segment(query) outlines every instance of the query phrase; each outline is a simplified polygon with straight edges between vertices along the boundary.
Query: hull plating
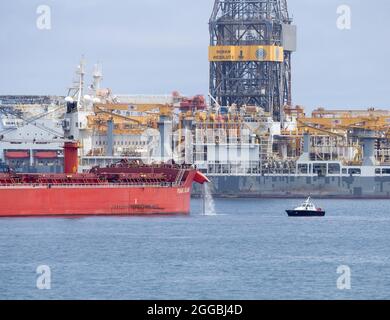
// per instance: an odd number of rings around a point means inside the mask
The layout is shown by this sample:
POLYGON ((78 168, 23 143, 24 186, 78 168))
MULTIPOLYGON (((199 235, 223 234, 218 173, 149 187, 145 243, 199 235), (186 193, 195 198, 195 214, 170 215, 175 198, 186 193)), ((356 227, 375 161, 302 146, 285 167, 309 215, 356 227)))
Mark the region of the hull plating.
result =
POLYGON ((6 217, 23 216, 56 216, 79 215, 144 215, 167 214, 189 214, 190 210, 190 187, 177 188, 165 187, 148 187, 144 188, 126 187, 79 187, 66 187, 34 187, 0 188, 0 195, 1 202, 0 211, 0 216, 6 217))
POLYGON ((287 212, 288 216, 293 217, 323 217, 325 216, 325 212, 323 211, 302 211, 290 210, 285 211, 287 212))
MULTIPOLYGON (((284 176, 213 176, 209 176, 211 183, 210 189, 215 197, 237 198, 241 197, 246 198, 265 198, 269 197, 282 198, 303 198, 309 195, 319 198, 348 198, 357 199, 361 198, 366 199, 390 199, 390 177, 306 177, 284 176)), ((195 185, 193 194, 196 196, 201 196, 201 189, 195 185)))

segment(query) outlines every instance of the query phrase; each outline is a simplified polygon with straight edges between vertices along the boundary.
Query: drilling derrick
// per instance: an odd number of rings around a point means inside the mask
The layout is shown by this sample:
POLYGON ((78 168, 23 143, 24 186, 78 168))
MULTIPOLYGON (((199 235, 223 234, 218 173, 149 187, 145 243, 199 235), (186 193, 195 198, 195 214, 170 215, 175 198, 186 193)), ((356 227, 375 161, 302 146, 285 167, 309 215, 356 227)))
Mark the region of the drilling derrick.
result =
POLYGON ((236 105, 240 107, 246 105, 257 106, 272 114, 275 121, 283 121, 283 105, 291 105, 291 55, 296 49, 296 27, 294 26, 288 12, 286 0, 216 0, 210 22, 210 45, 209 50, 210 72, 210 94, 214 102, 222 106, 236 105))

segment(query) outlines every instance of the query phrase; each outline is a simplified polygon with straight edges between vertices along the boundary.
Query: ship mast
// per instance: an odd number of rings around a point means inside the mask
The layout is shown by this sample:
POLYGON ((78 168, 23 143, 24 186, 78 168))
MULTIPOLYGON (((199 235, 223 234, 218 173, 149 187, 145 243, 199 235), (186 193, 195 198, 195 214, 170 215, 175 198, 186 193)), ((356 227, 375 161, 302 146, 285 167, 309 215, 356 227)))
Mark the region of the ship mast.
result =
POLYGON ((98 62, 94 67, 93 78, 93 83, 92 88, 96 94, 97 91, 101 89, 101 83, 103 79, 102 65, 98 62))
POLYGON ((84 56, 81 60, 80 64, 78 67, 77 73, 79 76, 79 81, 78 96, 77 100, 79 107, 81 104, 84 96, 84 92, 85 74, 85 61, 84 56))
POLYGON ((72 103, 76 101, 77 102, 77 106, 78 110, 83 103, 84 92, 85 78, 85 60, 84 56, 83 56, 76 70, 76 79, 73 80, 73 84, 68 90, 68 94, 66 100, 67 103, 71 102, 72 103))

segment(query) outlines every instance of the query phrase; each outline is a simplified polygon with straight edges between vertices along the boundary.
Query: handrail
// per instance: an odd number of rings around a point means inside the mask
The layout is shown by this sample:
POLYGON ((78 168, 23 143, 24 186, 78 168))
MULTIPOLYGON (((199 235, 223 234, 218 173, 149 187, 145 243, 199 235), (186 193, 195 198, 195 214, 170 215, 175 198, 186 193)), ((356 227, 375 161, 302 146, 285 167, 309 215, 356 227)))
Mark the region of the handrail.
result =
POLYGON ((140 185, 130 184, 114 184, 109 184, 43 184, 45 185, 39 184, 0 184, 0 188, 5 189, 24 189, 22 188, 29 189, 48 189, 69 188, 134 188, 167 187, 179 187, 173 183, 166 183, 144 184, 140 185))

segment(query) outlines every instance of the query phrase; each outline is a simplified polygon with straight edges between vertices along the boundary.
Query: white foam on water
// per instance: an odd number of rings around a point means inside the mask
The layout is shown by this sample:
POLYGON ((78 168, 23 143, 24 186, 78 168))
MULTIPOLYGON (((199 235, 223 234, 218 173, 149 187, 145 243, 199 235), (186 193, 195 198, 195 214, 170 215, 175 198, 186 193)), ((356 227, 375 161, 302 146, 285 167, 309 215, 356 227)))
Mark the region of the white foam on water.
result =
POLYGON ((203 202, 204 200, 203 207, 203 214, 206 216, 213 216, 217 215, 217 213, 215 207, 215 203, 211 192, 210 185, 211 184, 205 183, 204 186, 203 195, 204 197, 203 202))

